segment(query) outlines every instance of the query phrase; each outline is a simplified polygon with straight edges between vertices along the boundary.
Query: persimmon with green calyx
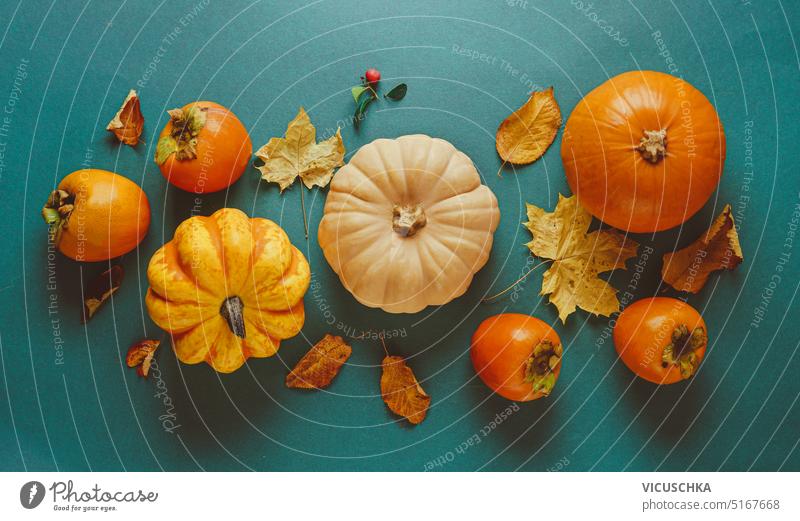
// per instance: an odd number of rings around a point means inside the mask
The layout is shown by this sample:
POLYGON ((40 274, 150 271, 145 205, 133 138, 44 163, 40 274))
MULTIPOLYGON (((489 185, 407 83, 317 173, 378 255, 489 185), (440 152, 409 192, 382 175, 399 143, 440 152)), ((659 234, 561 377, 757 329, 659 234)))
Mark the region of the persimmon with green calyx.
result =
POLYGON ((252 144, 244 125, 230 110, 214 102, 198 101, 177 109, 169 110, 170 120, 161 132, 156 149, 155 158, 163 176, 172 184, 183 190, 198 194, 215 192, 225 189, 239 179, 247 167, 252 155, 252 144))
POLYGON ((146 195, 137 184, 125 177, 109 171, 97 169, 82 169, 67 175, 49 196, 42 210, 42 215, 49 228, 49 239, 64 255, 78 261, 95 262, 118 257, 136 248, 146 235, 150 222, 150 206, 146 195))
POLYGON ((562 354, 562 345, 557 333, 546 323, 532 316, 514 313, 505 313, 489 317, 481 323, 473 335, 470 351, 471 358, 475 371, 484 383, 495 392, 505 398, 516 401, 532 401, 550 394, 560 374, 562 354))
POLYGON ((641 378, 657 384, 671 384, 693 377, 704 357, 708 341, 708 333, 706 325, 698 311, 688 304, 678 299, 666 297, 653 297, 639 300, 624 309, 618 318, 613 333, 615 348, 624 364, 641 378))

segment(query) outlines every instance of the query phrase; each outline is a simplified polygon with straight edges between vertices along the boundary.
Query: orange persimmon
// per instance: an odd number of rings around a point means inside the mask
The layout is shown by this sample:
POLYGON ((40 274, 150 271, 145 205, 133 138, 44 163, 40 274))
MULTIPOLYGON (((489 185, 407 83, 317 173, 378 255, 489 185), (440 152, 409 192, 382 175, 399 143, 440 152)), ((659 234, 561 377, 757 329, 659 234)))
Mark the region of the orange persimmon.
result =
POLYGON ((560 373, 562 350, 560 339, 554 330, 544 322, 532 316, 514 313, 504 313, 487 318, 479 325, 472 338, 470 353, 474 369, 483 382, 496 393, 508 399, 518 401, 530 401, 549 395, 560 373))
POLYGON ((109 171, 97 169, 82 169, 67 175, 59 184, 57 190, 52 192, 42 211, 44 219, 50 226, 51 239, 63 254, 75 260, 92 262, 106 260, 120 256, 132 250, 142 241, 148 230, 150 222, 150 207, 146 195, 136 183, 122 176, 109 171))
POLYGON ((247 167, 252 155, 252 143, 244 126, 230 110, 214 102, 199 101, 188 104, 181 108, 168 111, 170 119, 160 134, 155 156, 155 160, 165 178, 180 189, 197 194, 216 192, 226 188, 238 180, 247 167))
POLYGON ((671 384, 687 379, 694 375, 705 354, 708 338, 706 325, 702 317, 692 306, 678 299, 666 297, 652 297, 637 301, 626 308, 618 317, 613 333, 615 348, 624 364, 640 377, 657 384, 671 384))

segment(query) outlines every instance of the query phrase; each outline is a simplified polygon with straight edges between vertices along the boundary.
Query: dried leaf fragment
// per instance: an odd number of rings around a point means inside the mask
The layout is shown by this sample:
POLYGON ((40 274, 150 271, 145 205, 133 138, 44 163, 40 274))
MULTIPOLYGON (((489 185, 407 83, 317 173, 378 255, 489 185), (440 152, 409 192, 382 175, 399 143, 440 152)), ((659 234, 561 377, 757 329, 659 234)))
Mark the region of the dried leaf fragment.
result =
POLYGON ((527 213, 529 221, 524 224, 532 234, 533 240, 526 245, 535 256, 553 261, 549 269, 544 273, 540 295, 549 295, 549 301, 557 307, 562 323, 578 307, 596 315, 609 316, 620 309, 616 290, 606 281, 597 276, 601 273, 617 269, 625 269, 625 261, 637 255, 638 243, 614 230, 603 229, 587 233, 592 219, 591 215, 578 203, 576 196, 566 197, 559 194, 559 200, 553 213, 527 203, 527 213))
POLYGON ((407 365, 402 357, 394 356, 386 356, 382 362, 381 390, 382 398, 390 410, 397 414, 406 418, 411 424, 419 424, 425 419, 430 402, 430 398, 420 386, 411 368, 407 365))
POLYGON ((515 164, 526 164, 534 162, 542 156, 552 143, 562 122, 560 109, 553 95, 553 87, 546 90, 532 92, 527 102, 503 121, 496 132, 496 149, 503 161, 515 164))
POLYGON ((134 147, 138 144, 140 136, 143 130, 144 120, 140 107, 140 101, 137 92, 131 89, 114 117, 108 124, 106 128, 110 132, 114 133, 119 141, 127 145, 134 147))
POLYGON ((334 169, 343 166, 345 150, 339 128, 334 136, 319 143, 316 142, 316 130, 302 106, 296 116, 289 124, 283 138, 272 138, 256 152, 256 156, 263 161, 265 165, 256 167, 261 171, 261 176, 265 181, 277 183, 282 191, 290 186, 298 176, 309 189, 315 186, 325 187, 331 180, 334 169))
POLYGON ((352 348, 341 337, 327 334, 306 353, 287 376, 285 382, 287 387, 291 388, 314 389, 321 389, 327 387, 337 375, 342 366, 352 354, 352 348))
POLYGON ((144 339, 139 342, 134 344, 130 347, 126 356, 126 362, 129 367, 137 367, 137 374, 142 377, 147 378, 151 364, 156 350, 160 345, 160 341, 156 340, 144 339))
POLYGON ((93 317, 100 307, 112 294, 118 290, 124 277, 124 271, 121 265, 115 265, 91 280, 85 289, 83 296, 84 304, 82 312, 81 323, 85 323, 93 317))
POLYGON ((673 253, 665 254, 663 258, 662 279, 669 285, 678 290, 692 293, 697 293, 703 288, 712 272, 719 270, 733 270, 744 260, 730 205, 726 205, 723 210, 716 218, 709 229, 690 245, 673 253))

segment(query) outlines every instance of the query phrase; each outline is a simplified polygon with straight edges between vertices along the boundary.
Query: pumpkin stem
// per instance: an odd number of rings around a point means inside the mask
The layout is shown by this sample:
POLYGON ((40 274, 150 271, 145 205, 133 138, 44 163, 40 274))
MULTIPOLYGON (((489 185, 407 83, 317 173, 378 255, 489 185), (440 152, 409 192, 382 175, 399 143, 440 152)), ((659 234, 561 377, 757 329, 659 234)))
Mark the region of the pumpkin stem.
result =
POLYGON ((559 344, 554 344, 548 340, 542 339, 534 348, 530 356, 525 364, 525 381, 533 384, 533 392, 540 392, 545 396, 549 395, 556 381, 555 370, 560 362, 562 353, 562 346, 559 344))
POLYGON ((64 190, 59 189, 51 192, 50 196, 42 209, 42 217, 49 227, 49 240, 57 247, 59 243, 63 229, 67 226, 69 218, 74 208, 75 196, 64 190))
POLYGON ((232 333, 241 338, 245 339, 245 325, 243 315, 243 303, 239 296, 233 296, 226 299, 222 304, 220 310, 220 314, 226 321, 232 333))
POLYGON ((395 205, 393 208, 393 230, 402 237, 410 237, 417 233, 422 228, 426 225, 427 219, 424 211, 421 205, 395 205))
POLYGON ((197 138, 206 121, 207 113, 207 108, 194 104, 187 109, 174 109, 167 111, 171 119, 172 127, 169 134, 159 139, 156 149, 155 160, 159 165, 165 162, 170 155, 174 153, 177 160, 189 160, 197 157, 197 138))
POLYGON ((687 379, 694 375, 699 365, 700 361, 695 351, 707 345, 707 336, 705 330, 701 327, 696 328, 690 332, 686 325, 681 324, 673 330, 670 344, 665 347, 662 353, 662 367, 666 368, 672 365, 679 367, 683 379, 687 379))
POLYGON ((654 164, 659 162, 662 158, 666 156, 667 136, 666 130, 663 129, 654 131, 650 130, 645 130, 643 136, 637 149, 641 154, 644 159, 654 164))

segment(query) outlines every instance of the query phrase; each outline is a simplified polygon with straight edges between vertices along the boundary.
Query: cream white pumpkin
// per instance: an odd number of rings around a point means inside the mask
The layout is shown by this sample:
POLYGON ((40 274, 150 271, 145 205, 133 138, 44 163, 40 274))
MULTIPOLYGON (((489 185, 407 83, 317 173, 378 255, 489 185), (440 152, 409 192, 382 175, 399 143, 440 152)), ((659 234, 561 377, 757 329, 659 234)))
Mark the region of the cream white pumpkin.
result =
POLYGON ((415 313, 430 305, 442 305, 463 294, 469 286, 475 274, 488 260, 500 215, 496 198, 490 189, 482 184, 478 173, 469 157, 446 141, 424 135, 407 135, 394 140, 379 139, 362 147, 333 177, 318 232, 318 240, 327 260, 345 287, 362 304, 394 313, 415 313))

